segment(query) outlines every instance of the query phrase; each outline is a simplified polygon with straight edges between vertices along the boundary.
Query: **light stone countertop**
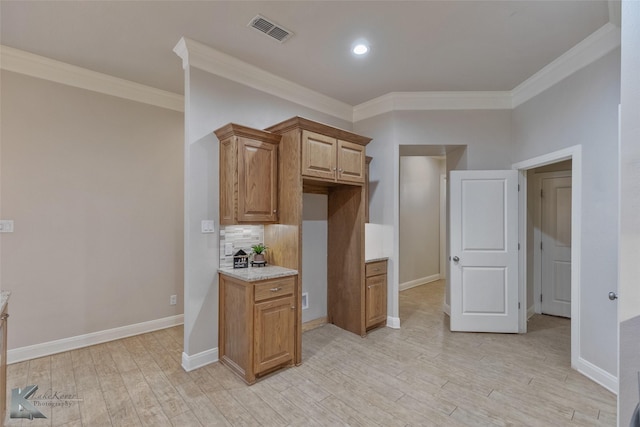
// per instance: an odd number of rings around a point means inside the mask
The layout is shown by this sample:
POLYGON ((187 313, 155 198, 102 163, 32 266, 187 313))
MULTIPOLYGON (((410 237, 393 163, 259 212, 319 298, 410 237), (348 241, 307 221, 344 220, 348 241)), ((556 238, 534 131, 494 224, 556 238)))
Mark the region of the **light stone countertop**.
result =
POLYGON ((2 312, 5 308, 11 294, 11 292, 9 291, 1 291, 0 294, 0 312, 2 312))
POLYGON ((381 257, 379 258, 375 258, 367 259, 366 258, 365 263, 369 263, 381 261, 388 260, 388 257, 381 257))
POLYGON ((251 267, 238 269, 230 268, 221 268, 217 271, 228 276, 248 282, 251 282, 265 280, 282 277, 297 275, 299 271, 282 267, 270 265, 263 267, 251 267))

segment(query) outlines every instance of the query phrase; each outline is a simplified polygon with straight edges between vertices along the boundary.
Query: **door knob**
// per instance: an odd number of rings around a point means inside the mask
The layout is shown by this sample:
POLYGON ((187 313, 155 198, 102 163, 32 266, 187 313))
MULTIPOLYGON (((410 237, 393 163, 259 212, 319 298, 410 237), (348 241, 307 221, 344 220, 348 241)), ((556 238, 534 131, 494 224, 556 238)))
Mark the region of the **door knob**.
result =
POLYGON ((618 299, 618 297, 617 293, 616 293, 612 291, 613 292, 609 292, 608 296, 611 301, 618 299))
POLYGON ((460 260, 458 256, 454 256, 453 259, 454 262, 458 262, 460 260))

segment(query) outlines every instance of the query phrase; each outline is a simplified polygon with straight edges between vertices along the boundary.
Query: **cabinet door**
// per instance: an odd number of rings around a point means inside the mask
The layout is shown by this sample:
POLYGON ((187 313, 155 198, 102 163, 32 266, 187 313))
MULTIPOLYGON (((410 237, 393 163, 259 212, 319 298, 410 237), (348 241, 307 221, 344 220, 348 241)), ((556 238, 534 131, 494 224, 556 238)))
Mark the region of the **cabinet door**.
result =
POLYGON ((366 278, 366 320, 365 325, 367 328, 380 323, 386 320, 387 296, 387 275, 386 274, 366 278))
POLYGON ((238 144, 238 222, 277 222, 277 146, 269 143, 238 137, 238 144))
POLYGON ((270 369, 289 362, 293 364, 295 325, 295 309, 293 296, 289 296, 255 304, 254 319, 255 323, 254 338, 254 369, 256 374, 264 372, 270 369))
POLYGON ((337 140, 327 136, 307 131, 303 131, 302 136, 302 167, 301 174, 308 177, 321 178, 335 180, 336 176, 336 152, 337 140))
POLYGON ((364 183, 365 179, 365 147, 354 143, 338 140, 337 156, 338 172, 338 181, 360 183, 364 183))
POLYGON ((221 141, 220 146, 220 171, 219 175, 220 189, 220 224, 234 224, 236 220, 236 213, 235 211, 236 203, 235 199, 237 191, 235 187, 235 177, 237 173, 236 148, 235 137, 230 137, 221 141))

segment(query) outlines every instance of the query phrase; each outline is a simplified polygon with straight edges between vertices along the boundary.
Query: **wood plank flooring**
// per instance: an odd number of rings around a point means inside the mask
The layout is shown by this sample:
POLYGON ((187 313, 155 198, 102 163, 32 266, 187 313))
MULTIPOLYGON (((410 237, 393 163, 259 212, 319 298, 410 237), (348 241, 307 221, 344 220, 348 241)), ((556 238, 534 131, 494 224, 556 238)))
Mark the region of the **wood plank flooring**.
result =
POLYGON ((5 419, 6 426, 145 426, 380 426, 614 426, 616 422, 616 396, 570 369, 570 320, 544 316, 534 316, 529 323, 529 333, 525 335, 450 333, 448 319, 441 311, 445 284, 437 282, 400 293, 402 329, 381 328, 362 338, 328 324, 303 334, 303 364, 268 377, 249 388, 218 362, 186 374, 181 367, 182 327, 176 327, 8 366, 8 409, 13 388, 34 384, 39 386, 38 395, 49 390, 81 399, 66 406, 39 407, 47 419, 5 419))

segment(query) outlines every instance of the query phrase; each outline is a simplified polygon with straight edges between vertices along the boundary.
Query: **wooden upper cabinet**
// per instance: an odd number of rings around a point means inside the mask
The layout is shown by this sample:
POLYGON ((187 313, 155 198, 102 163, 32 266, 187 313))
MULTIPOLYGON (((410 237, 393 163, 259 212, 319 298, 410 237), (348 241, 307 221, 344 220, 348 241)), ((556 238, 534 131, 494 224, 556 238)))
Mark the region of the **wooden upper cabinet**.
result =
POLYGON ((302 134, 302 175, 306 177, 319 178, 333 181, 353 183, 364 183, 365 165, 365 146, 341 140, 322 134, 304 130, 302 134))
POLYGON ((303 176, 313 177, 336 180, 336 155, 337 139, 316 133, 307 131, 303 131, 302 138, 302 170, 301 172, 303 176))
POLYGON ((220 223, 224 225, 243 223, 274 223, 278 221, 278 147, 281 137, 270 133, 230 123, 214 132, 220 141, 220 223))
POLYGON ((365 183, 365 147, 357 144, 351 143, 346 141, 338 140, 337 157, 338 172, 337 179, 340 181, 344 181, 360 183, 365 183))
POLYGON ((372 139, 357 134, 299 117, 295 117, 267 128, 269 132, 284 135, 285 139, 294 144, 299 143, 301 147, 299 163, 301 176, 307 180, 360 185, 365 183, 365 147, 372 139))

